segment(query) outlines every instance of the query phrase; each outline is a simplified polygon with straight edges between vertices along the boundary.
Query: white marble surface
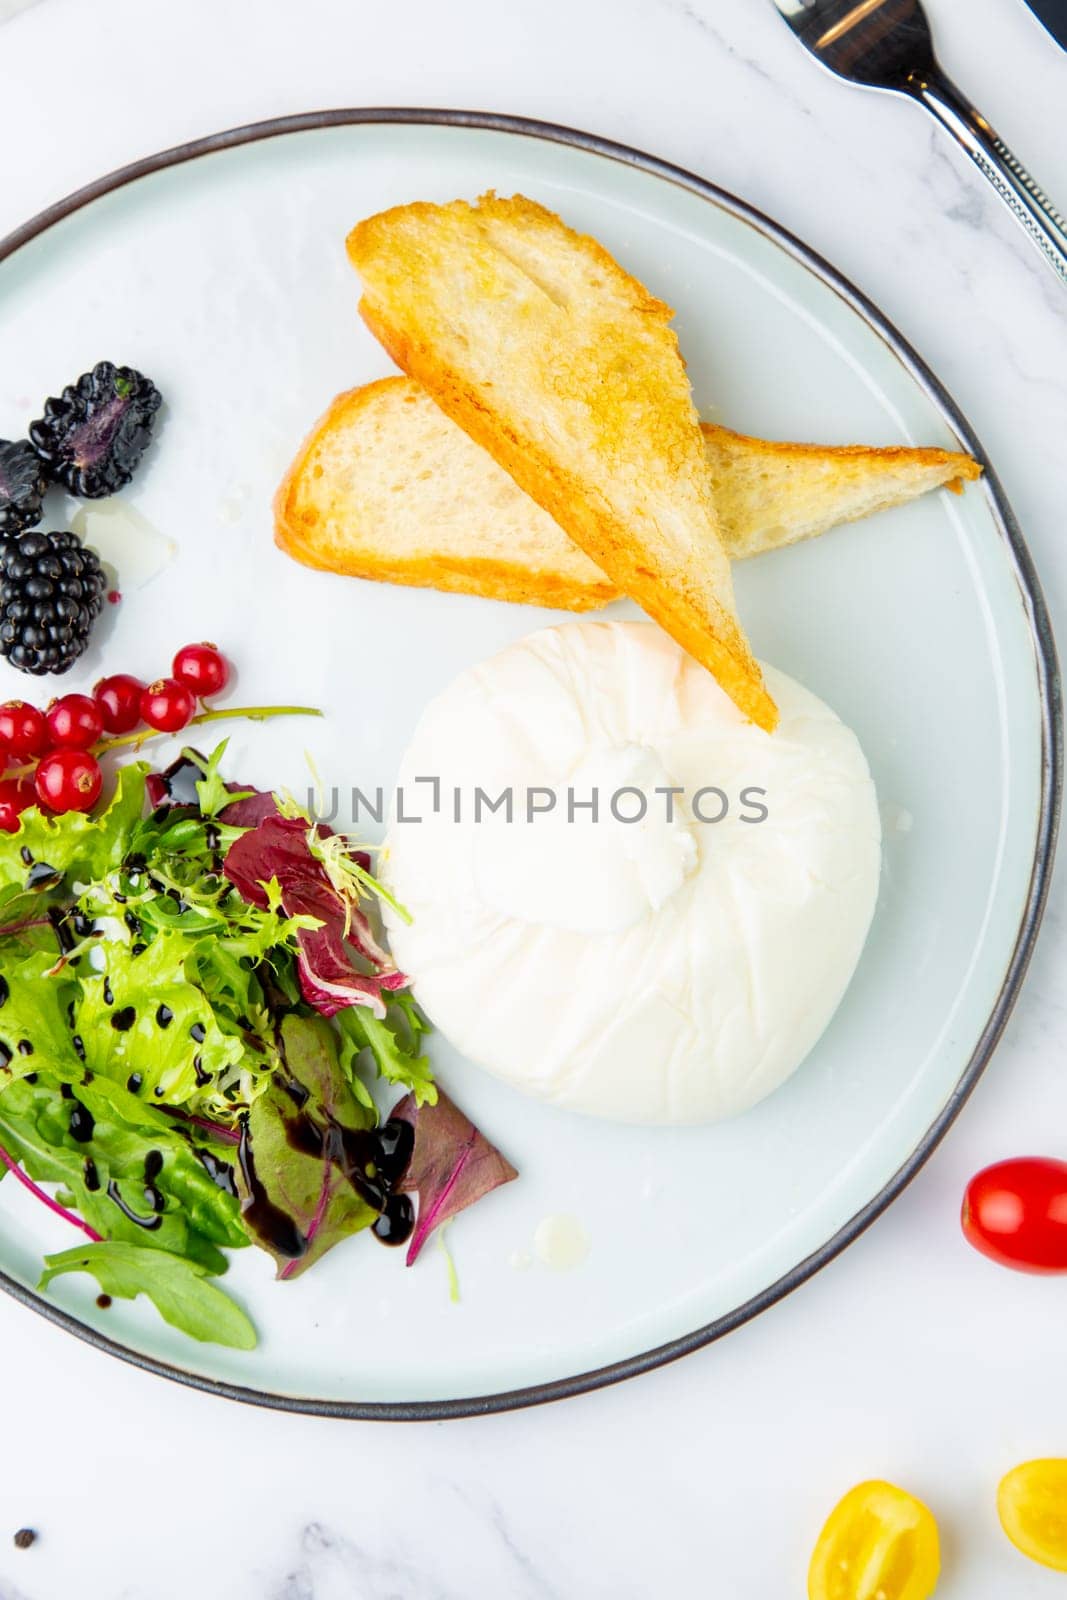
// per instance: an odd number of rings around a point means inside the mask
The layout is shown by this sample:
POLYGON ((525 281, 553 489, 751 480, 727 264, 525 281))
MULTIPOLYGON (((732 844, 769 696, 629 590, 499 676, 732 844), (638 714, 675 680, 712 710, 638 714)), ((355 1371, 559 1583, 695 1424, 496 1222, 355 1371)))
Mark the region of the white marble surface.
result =
MULTIPOLYGON (((1067 1284, 999 1274, 961 1245, 955 1216, 965 1179, 986 1160, 1025 1150, 1067 1150, 1067 1013, 1060 976, 1067 953, 1061 880, 1024 996, 992 1067, 944 1147, 888 1215, 838 1262, 782 1305, 715 1348, 621 1388, 524 1415, 412 1428, 330 1423, 247 1410, 176 1388, 107 1360, 6 1300, 0 1301, 5 1447, 0 1473, 0 1600, 214 1600, 593 1600, 666 1595, 763 1600, 800 1594, 810 1546, 829 1504, 858 1478, 883 1475, 908 1484, 937 1510, 944 1539, 944 1600, 1052 1600, 1067 1580, 1024 1563, 1001 1538, 992 1505, 998 1475, 1026 1456, 1067 1453, 1067 1387, 1062 1380, 1067 1284), (23 1523, 41 1531, 33 1549, 16 1552, 9 1537, 23 1523)), ((1067 604, 1063 460, 1067 426, 1067 297, 980 180, 915 107, 843 88, 810 65, 764 0, 398 0, 377 8, 361 0, 190 0, 162 9, 134 0, 0 0, 0 232, 99 172, 170 142, 275 113, 337 104, 447 104, 523 112, 613 135, 682 163, 747 197, 805 237, 865 289, 927 357, 970 416, 1000 471, 1035 555, 1057 623, 1067 604)), ((1067 62, 1018 0, 929 0, 945 61, 1063 206, 1067 204, 1067 62)))

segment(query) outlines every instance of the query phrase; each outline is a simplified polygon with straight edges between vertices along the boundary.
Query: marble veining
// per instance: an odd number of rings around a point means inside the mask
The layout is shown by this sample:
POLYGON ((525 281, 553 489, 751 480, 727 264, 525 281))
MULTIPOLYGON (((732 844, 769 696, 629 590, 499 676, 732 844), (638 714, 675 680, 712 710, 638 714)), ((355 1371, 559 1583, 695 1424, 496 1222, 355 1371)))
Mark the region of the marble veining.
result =
POLYGON ((489 1548, 479 1554, 478 1564, 483 1574, 478 1581, 485 1584, 491 1570, 493 1587, 471 1591, 462 1573, 444 1576, 429 1553, 405 1546, 382 1551, 317 1521, 309 1523, 299 1533, 297 1558, 281 1580, 266 1591, 269 1600, 362 1600, 467 1600, 471 1592, 514 1595, 517 1600, 561 1600, 565 1593, 532 1556, 515 1542, 501 1507, 493 1501, 474 1507, 465 1503, 453 1486, 441 1485, 442 1499, 459 1505, 471 1523, 474 1537, 488 1540, 489 1548))
POLYGON ((38 0, 0 0, 0 25, 38 2, 38 0))
POLYGON ((729 34, 713 21, 707 13, 689 0, 657 0, 664 6, 699 29, 725 56, 772 87, 806 116, 814 114, 795 84, 781 78, 771 71, 757 55, 744 52, 734 41, 729 34))
POLYGON ((342 1600, 349 1595, 358 1594, 370 1600, 383 1600, 388 1597, 422 1593, 429 1600, 453 1600, 457 1592, 449 1585, 443 1585, 417 1558, 413 1560, 404 1554, 386 1554, 371 1550, 315 1522, 307 1525, 300 1534, 298 1563, 271 1592, 271 1600, 342 1600))

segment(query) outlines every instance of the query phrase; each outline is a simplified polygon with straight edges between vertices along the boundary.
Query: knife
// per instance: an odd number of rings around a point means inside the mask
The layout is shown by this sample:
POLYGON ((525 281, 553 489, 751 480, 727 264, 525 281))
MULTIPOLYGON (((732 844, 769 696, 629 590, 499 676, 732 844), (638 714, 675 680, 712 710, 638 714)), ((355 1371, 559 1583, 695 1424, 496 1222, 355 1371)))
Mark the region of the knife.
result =
POLYGON ((1030 9, 1060 46, 1067 51, 1067 0, 1025 0, 1030 9))

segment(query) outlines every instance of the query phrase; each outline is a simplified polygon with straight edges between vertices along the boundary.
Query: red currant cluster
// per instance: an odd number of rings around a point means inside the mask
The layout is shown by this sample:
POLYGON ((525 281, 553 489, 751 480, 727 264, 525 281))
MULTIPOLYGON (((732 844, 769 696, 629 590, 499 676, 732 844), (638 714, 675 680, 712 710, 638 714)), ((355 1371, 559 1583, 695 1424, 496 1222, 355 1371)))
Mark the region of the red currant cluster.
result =
POLYGON ((229 665, 215 646, 204 643, 184 646, 173 659, 172 675, 146 685, 128 674, 112 675, 98 682, 92 696, 71 693, 53 701, 44 712, 23 701, 0 704, 0 775, 10 767, 33 766, 33 772, 0 779, 0 831, 17 832, 21 812, 36 804, 53 813, 88 812, 100 797, 103 779, 98 756, 108 744, 103 735, 127 736, 144 725, 146 732, 175 733, 185 728, 195 716, 199 701, 222 692, 229 679, 229 665))

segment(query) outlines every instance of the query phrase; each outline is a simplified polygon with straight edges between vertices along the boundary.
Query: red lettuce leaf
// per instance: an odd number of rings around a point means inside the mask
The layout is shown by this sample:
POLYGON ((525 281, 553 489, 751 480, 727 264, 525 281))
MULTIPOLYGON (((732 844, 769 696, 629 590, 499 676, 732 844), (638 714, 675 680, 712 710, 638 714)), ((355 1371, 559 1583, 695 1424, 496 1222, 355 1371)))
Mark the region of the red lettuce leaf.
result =
POLYGON ((413 1265, 431 1232, 498 1187, 517 1178, 518 1172, 438 1086, 437 1103, 417 1107, 413 1094, 407 1096, 390 1112, 390 1120, 405 1121, 414 1127, 415 1142, 408 1168, 397 1190, 418 1194, 419 1206, 417 1221, 407 1252, 407 1266, 413 1265))
POLYGON ((250 793, 241 785, 228 783, 225 787, 232 793, 244 793, 245 797, 226 806, 219 815, 219 821, 225 825, 238 828, 254 828, 268 818, 278 814, 276 797, 272 792, 254 790, 250 793))
POLYGON ((264 884, 276 879, 286 916, 314 916, 322 926, 299 932, 298 974, 304 999, 327 1018, 352 1005, 367 1005, 381 1018, 386 1010, 384 995, 406 986, 407 981, 375 939, 365 915, 334 888, 321 862, 311 853, 308 824, 302 819, 268 815, 230 847, 224 865, 225 875, 247 901, 264 909, 268 902, 264 884), (372 970, 365 972, 355 965, 350 948, 355 949, 372 970))

